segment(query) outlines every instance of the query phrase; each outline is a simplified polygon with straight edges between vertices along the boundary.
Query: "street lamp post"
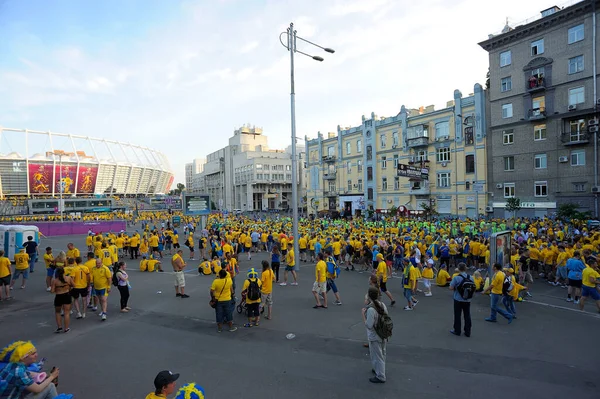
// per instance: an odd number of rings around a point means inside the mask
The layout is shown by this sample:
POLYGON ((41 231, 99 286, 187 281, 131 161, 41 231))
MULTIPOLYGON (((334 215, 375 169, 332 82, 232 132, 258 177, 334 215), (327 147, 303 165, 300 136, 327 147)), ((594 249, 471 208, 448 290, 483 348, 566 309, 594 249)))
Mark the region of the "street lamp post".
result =
POLYGON ((292 197, 293 219, 292 224, 293 246, 295 257, 295 269, 299 271, 299 264, 298 260, 299 252, 298 239, 299 241, 298 228, 298 167, 297 162, 296 139, 295 97, 294 62, 294 53, 299 53, 309 57, 317 61, 321 62, 325 59, 319 56, 313 56, 296 49, 296 43, 297 39, 319 48, 329 53, 335 53, 333 49, 323 47, 298 36, 291 22, 287 31, 287 45, 280 39, 286 32, 282 32, 279 36, 281 44, 290 52, 290 67, 291 89, 290 95, 291 105, 291 142, 292 184, 292 197))

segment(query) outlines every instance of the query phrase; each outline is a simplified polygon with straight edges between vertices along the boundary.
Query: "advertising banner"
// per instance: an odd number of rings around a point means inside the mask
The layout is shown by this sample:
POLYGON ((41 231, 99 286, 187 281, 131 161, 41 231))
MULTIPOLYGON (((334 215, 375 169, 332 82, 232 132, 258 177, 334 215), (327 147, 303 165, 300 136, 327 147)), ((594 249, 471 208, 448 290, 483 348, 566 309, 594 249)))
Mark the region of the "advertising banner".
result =
POLYGON ((409 165, 403 164, 398 164, 397 176, 402 177, 406 177, 415 179, 419 179, 428 180, 429 178, 429 168, 423 168, 416 166, 409 165))
POLYGON ((54 179, 55 190, 55 194, 59 194, 62 190, 63 195, 69 195, 74 193, 75 187, 75 181, 77 166, 75 165, 66 165, 62 164, 62 173, 61 170, 61 166, 56 164, 55 168, 54 179))
POLYGON ((169 179, 167 185, 165 189, 165 193, 168 193, 170 191, 174 181, 174 177, 172 174, 169 179))
POLYGON ((98 175, 98 167, 90 165, 80 165, 78 174, 77 185, 77 194, 90 194, 94 193, 97 175, 98 175))
POLYGON ((206 215, 210 214, 210 209, 211 203, 209 195, 184 194, 184 198, 183 209, 185 215, 206 215))
POLYGON ((39 194, 45 194, 52 193, 53 175, 53 164, 36 164, 30 163, 28 169, 28 176, 29 180, 30 192, 32 195, 39 194))

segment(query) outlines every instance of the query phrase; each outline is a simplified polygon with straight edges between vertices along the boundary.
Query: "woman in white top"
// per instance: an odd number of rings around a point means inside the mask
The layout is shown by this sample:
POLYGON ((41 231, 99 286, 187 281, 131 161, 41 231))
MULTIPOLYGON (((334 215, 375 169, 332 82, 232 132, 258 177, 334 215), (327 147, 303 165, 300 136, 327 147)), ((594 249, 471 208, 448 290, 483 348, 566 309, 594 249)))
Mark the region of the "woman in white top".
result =
POLYGON ((120 295, 120 304, 122 313, 126 313, 131 309, 128 305, 128 301, 130 296, 129 291, 129 283, 128 276, 126 272, 126 262, 120 261, 117 266, 116 276, 118 280, 118 288, 120 295))

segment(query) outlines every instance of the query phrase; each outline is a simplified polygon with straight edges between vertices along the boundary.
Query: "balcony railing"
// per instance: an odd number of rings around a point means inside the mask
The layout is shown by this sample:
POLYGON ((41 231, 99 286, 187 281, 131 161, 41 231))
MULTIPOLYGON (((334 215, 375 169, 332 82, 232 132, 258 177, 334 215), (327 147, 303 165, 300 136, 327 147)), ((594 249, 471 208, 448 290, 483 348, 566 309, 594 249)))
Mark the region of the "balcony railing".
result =
POLYGON ((328 197, 336 197, 338 194, 337 190, 326 190, 324 193, 325 196, 328 197))
POLYGON ((323 179, 328 180, 335 180, 336 178, 336 172, 327 172, 323 174, 323 179))
POLYGON ((409 190, 409 194, 414 195, 429 195, 430 193, 430 188, 427 186, 419 186, 418 188, 416 187, 411 187, 409 190))
POLYGON ((335 162, 336 160, 336 156, 334 155, 326 155, 328 156, 323 156, 323 161, 328 162, 335 162))
POLYGON ((408 138, 407 141, 407 146, 410 148, 416 147, 427 146, 429 145, 429 138, 427 137, 416 137, 412 138, 408 138))
POLYGON ((585 132, 577 131, 571 132, 570 131, 561 133, 561 140, 564 145, 572 145, 585 144, 589 143, 589 133, 585 132))
POLYGON ((547 114, 546 113, 545 107, 540 107, 538 108, 530 109, 528 113, 528 116, 529 120, 536 120, 545 119, 547 114))
POLYGON ((538 91, 545 90, 546 86, 546 82, 544 78, 540 77, 536 78, 537 77, 533 76, 526 82, 526 87, 528 92, 534 92, 538 91))

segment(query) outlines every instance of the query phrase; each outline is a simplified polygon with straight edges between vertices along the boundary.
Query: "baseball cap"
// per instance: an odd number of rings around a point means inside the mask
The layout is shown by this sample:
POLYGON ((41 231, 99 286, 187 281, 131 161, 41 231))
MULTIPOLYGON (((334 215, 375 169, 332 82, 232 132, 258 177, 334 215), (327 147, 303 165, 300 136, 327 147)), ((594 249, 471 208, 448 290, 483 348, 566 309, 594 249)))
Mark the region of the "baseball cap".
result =
POLYGON ((157 390, 161 389, 165 386, 175 381, 179 378, 179 374, 174 374, 170 371, 166 370, 162 370, 164 371, 159 372, 155 378, 154 381, 154 385, 157 390))

